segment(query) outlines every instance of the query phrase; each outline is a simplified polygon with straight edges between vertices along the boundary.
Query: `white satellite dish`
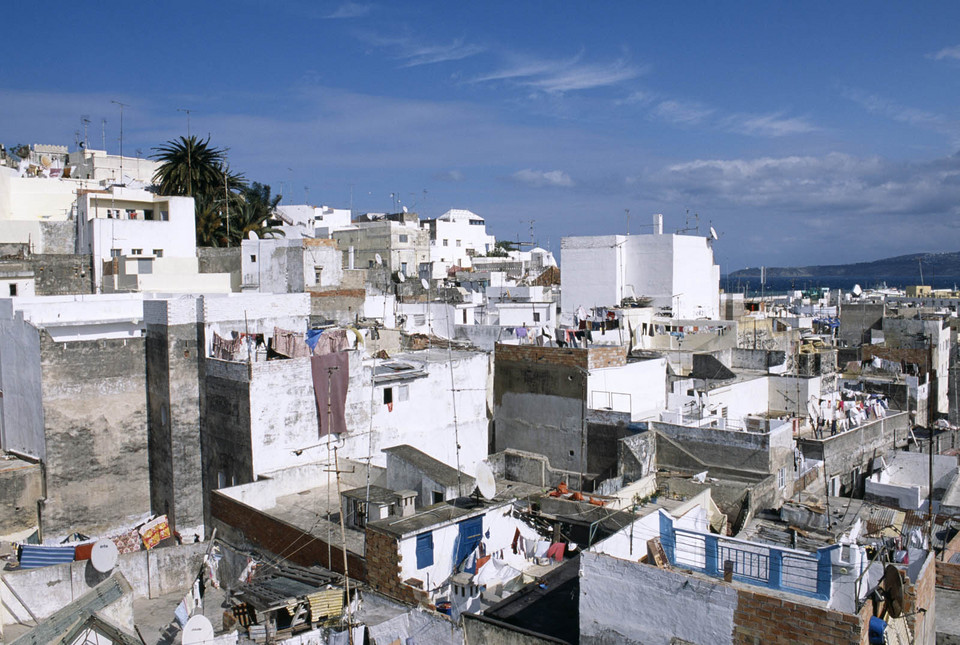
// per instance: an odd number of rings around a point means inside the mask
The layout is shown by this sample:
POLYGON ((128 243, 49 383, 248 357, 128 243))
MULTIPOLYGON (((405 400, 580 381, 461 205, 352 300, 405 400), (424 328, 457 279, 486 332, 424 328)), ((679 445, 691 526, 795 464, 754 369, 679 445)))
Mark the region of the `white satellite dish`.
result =
POLYGON ((398 270, 397 274, 397 278, 398 282, 402 283, 405 282, 405 276, 403 272, 398 270))
POLYGON ((426 290, 429 290, 429 283, 425 278, 421 278, 421 283, 422 287, 426 290))
POLYGON ((375 261, 378 266, 382 266, 383 262, 382 258, 379 253, 375 253, 375 261))
POLYGON ((720 238, 719 237, 715 229, 711 226, 709 230, 710 234, 710 236, 713 240, 717 240, 720 238))
POLYGON ((405 206, 402 207, 402 212, 405 213, 409 212, 408 211, 407 207, 405 206))
POLYGON ((487 499, 492 499, 496 494, 496 481, 493 473, 488 464, 484 462, 480 462, 477 467, 476 476, 476 486, 481 496, 487 499))
POLYGON ((196 614, 189 619, 183 629, 182 640, 182 645, 199 645, 213 640, 214 636, 214 632, 212 624, 206 617, 201 614, 196 614))
POLYGON ((95 570, 101 573, 107 573, 113 569, 117 563, 118 553, 118 549, 116 545, 112 540, 106 539, 101 539, 94 543, 90 557, 91 563, 95 570))
POLYGON ((860 296, 863 292, 861 287, 859 284, 855 284, 852 290, 853 295, 858 296, 860 296))
POLYGON ((40 157, 40 162, 43 167, 48 168, 53 164, 51 160, 48 156, 44 155, 40 157))
POLYGON ((255 231, 250 230, 248 234, 248 239, 251 240, 258 240, 259 238, 255 231))

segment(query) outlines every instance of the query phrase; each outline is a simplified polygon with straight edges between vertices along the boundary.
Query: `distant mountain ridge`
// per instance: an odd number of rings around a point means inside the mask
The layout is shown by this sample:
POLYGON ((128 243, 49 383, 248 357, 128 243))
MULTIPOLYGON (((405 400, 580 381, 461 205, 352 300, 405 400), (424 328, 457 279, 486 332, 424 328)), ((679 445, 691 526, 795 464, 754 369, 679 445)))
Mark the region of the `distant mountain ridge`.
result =
MULTIPOLYGON (((834 265, 820 265, 797 267, 765 267, 766 279, 787 278, 825 278, 829 277, 886 278, 893 276, 915 276, 916 284, 920 283, 920 264, 926 283, 932 278, 960 277, 960 252, 946 252, 944 253, 919 253, 897 256, 868 262, 834 265)), ((731 272, 728 277, 735 279, 759 279, 761 270, 758 266, 731 272)))

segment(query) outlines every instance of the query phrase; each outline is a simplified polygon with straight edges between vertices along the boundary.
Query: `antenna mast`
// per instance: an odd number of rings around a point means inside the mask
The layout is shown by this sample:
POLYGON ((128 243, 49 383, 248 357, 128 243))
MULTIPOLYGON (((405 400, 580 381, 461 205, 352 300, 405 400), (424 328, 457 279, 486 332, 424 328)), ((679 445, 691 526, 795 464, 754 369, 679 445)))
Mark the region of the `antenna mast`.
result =
POLYGON ((111 103, 117 104, 120 109, 120 136, 119 140, 120 150, 120 181, 122 186, 123 178, 123 111, 124 107, 129 107, 129 105, 115 100, 111 100, 111 103))

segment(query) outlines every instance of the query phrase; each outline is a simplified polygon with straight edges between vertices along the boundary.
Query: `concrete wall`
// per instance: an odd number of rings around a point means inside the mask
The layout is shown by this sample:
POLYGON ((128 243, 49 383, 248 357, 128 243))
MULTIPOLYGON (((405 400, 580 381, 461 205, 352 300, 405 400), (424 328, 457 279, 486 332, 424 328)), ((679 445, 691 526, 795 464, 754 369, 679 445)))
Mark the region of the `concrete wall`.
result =
POLYGON ((47 496, 43 514, 44 535, 50 538, 78 531, 88 534, 102 534, 116 527, 128 525, 150 510, 144 339, 139 338, 65 342, 54 342, 44 330, 40 338, 41 382, 46 460, 47 496))
MULTIPOLYGON (((5 571, 1 575, 39 618, 45 618, 77 599, 115 572, 120 571, 129 583, 134 598, 155 598, 175 592, 181 592, 194 580, 209 543, 196 543, 119 555, 117 565, 111 573, 103 574, 96 571, 88 560, 27 570, 5 571)), ((4 583, 0 585, 0 624, 7 625, 30 621, 29 614, 4 583)))
POLYGON ((567 642, 516 627, 512 625, 485 616, 470 614, 462 614, 463 621, 464 643, 471 645, 477 644, 494 645, 542 645, 567 642))
POLYGON ((622 247, 627 237, 613 235, 611 236, 579 237, 566 237, 561 240, 563 267, 561 275, 561 311, 568 314, 576 311, 579 306, 589 309, 598 306, 618 306, 623 297, 623 291, 620 267, 623 261, 622 247))
POLYGON ((23 313, 12 314, 12 301, 8 300, 0 308, 4 310, 0 319, 0 386, 4 395, 0 401, 0 449, 12 451, 41 460, 45 458, 44 428, 41 383, 40 334, 34 326, 24 321, 23 313))
POLYGON ((734 615, 738 600, 737 591, 733 588, 701 580, 672 571, 591 552, 583 552, 581 556, 580 587, 580 643, 586 645, 614 643, 633 643, 647 645, 670 645, 677 638, 694 643, 733 643, 734 615))
POLYGON ((16 458, 7 457, 0 460, 0 536, 9 536, 18 532, 29 531, 37 526, 37 502, 42 496, 42 472, 39 464, 27 462, 16 458))
POLYGON ((235 292, 240 291, 242 266, 241 261, 241 248, 237 247, 218 248, 212 247, 197 247, 198 269, 199 273, 228 273, 231 277, 231 290, 235 292))
POLYGON ((304 252, 302 239, 266 238, 265 239, 243 240, 241 256, 242 272, 242 290, 266 293, 295 293, 302 292, 304 288, 304 252))
POLYGON ((173 527, 185 535, 187 530, 200 528, 202 536, 203 515, 200 402, 199 364, 202 359, 198 346, 197 299, 192 296, 169 300, 144 301, 146 328, 146 374, 148 387, 151 506, 155 513, 166 514, 173 527))

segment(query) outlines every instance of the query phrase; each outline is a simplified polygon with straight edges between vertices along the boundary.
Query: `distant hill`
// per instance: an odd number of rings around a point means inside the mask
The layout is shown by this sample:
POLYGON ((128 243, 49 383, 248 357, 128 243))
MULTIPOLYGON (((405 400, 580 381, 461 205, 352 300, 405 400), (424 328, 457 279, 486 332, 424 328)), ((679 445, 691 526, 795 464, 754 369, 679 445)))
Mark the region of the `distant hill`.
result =
MULTIPOLYGON (((904 255, 867 262, 837 265, 823 265, 796 267, 766 267, 766 279, 800 278, 811 279, 852 277, 860 279, 875 279, 880 280, 893 277, 902 278, 913 276, 913 284, 920 284, 920 263, 922 263, 924 281, 928 282, 935 277, 938 281, 942 278, 960 278, 960 252, 948 252, 944 253, 921 253, 904 255)), ((760 267, 753 267, 736 271, 729 274, 729 279, 760 279, 760 267)))

